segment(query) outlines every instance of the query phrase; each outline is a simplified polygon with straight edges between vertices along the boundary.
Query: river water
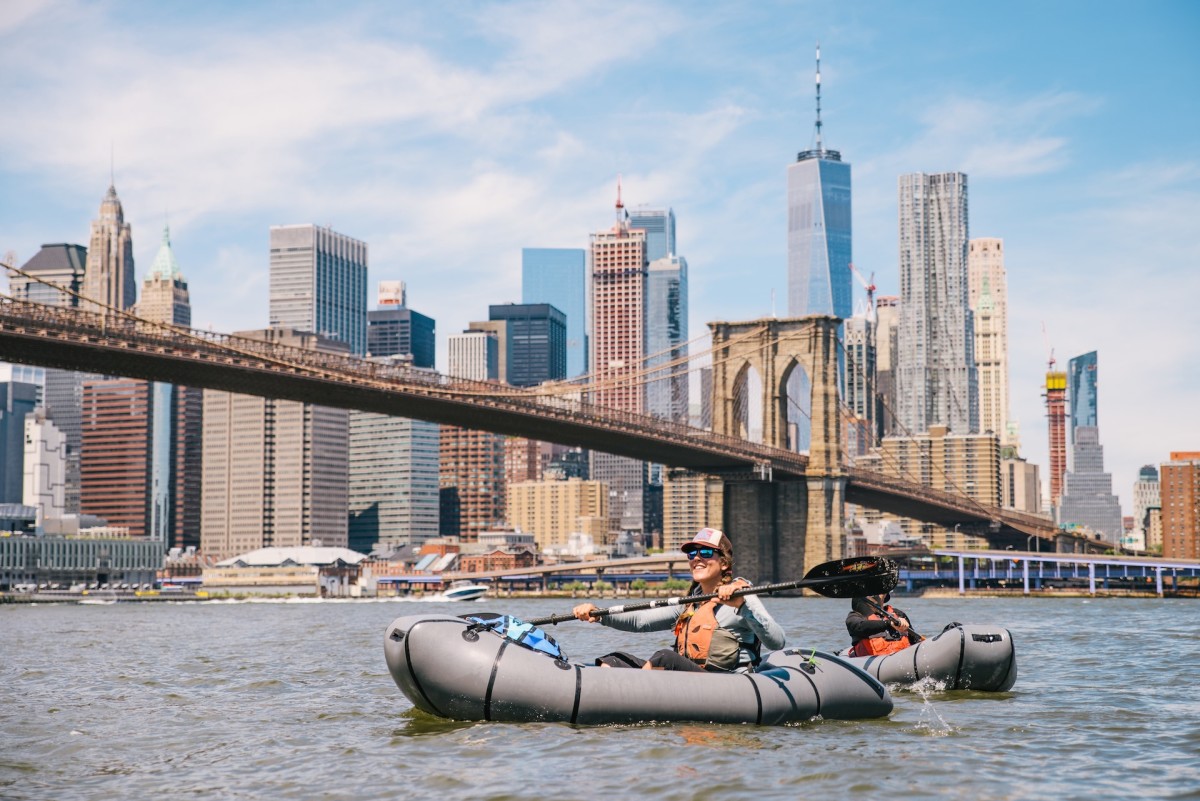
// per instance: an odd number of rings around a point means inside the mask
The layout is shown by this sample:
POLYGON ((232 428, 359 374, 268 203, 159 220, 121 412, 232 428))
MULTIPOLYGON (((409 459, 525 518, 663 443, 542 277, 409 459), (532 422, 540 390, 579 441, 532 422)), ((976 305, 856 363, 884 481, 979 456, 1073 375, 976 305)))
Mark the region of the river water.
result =
MULTIPOLYGON (((383 630, 394 617, 411 613, 501 611, 529 618, 570 610, 570 599, 507 599, 468 603, 402 602, 285 602, 125 603, 106 606, 26 605, 0 606, 0 799, 514 799, 836 799, 845 798, 1104 799, 1149 798, 1200 799, 1200 607, 1188 599, 943 599, 898 600, 921 633, 935 634, 949 621, 1002 624, 1014 634, 1020 677, 1010 694, 897 691, 892 716, 872 722, 815 721, 785 728, 680 724, 576 728, 561 724, 454 723, 416 712, 390 679, 383 658, 383 630)), ((846 602, 820 598, 766 599, 794 645, 831 649, 845 645, 846 602)), ((666 641, 661 635, 633 635, 573 621, 551 630, 573 658, 585 659, 617 648, 647 655, 666 641)))

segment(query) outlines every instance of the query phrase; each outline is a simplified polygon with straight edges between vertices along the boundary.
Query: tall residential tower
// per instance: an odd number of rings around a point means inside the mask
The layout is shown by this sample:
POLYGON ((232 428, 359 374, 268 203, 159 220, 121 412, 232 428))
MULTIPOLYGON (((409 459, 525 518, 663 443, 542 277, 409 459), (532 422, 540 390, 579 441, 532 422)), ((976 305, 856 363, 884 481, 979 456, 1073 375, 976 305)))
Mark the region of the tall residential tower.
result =
POLYGON ((977 370, 975 365, 973 316, 968 303, 968 226, 967 175, 957 172, 934 174, 914 173, 899 177, 899 241, 901 302, 896 375, 897 421, 904 436, 917 436, 934 425, 946 425, 953 435, 979 431, 977 370))
POLYGON ((1000 436, 1002 445, 1017 445, 1008 441, 1009 405, 1007 313, 1007 294, 1003 239, 994 238, 976 238, 969 241, 968 258, 968 282, 969 304, 974 316, 974 348, 979 390, 979 429, 985 432, 990 431, 1000 436))

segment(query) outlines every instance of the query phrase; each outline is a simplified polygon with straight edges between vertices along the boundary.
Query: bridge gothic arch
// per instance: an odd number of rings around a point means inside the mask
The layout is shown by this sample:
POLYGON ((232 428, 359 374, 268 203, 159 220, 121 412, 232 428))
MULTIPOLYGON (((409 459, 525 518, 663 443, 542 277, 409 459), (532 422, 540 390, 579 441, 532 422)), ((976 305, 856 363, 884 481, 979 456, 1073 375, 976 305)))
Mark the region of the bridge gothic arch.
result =
POLYGON ((712 335, 713 371, 712 391, 714 432, 731 436, 741 436, 742 410, 738 408, 738 397, 747 367, 753 368, 761 378, 761 397, 763 444, 782 449, 788 448, 787 381, 793 370, 803 368, 811 387, 811 434, 809 472, 841 474, 842 432, 838 402, 837 375, 837 330, 840 320, 832 316, 815 315, 797 318, 770 318, 741 322, 709 322, 712 335))
POLYGON ((751 569, 781 581, 786 576, 799 576, 817 564, 843 556, 846 475, 842 459, 842 438, 837 381, 837 331, 841 320, 827 314, 793 318, 711 323, 713 361, 712 400, 714 433, 741 437, 744 415, 738 404, 748 370, 756 370, 760 377, 763 444, 782 449, 788 448, 788 378, 798 368, 807 374, 811 388, 809 460, 805 478, 797 481, 727 481, 724 523, 738 549, 739 566, 747 550, 751 569))

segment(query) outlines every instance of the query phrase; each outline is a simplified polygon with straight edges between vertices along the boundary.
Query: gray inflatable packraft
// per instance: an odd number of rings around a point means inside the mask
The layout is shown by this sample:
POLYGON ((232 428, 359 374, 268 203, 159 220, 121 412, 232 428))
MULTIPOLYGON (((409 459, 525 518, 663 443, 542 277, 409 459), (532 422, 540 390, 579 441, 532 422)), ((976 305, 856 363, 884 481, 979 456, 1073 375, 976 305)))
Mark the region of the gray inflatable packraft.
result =
POLYGON ((906 685, 928 680, 938 683, 944 690, 1006 691, 1012 688, 1017 678, 1016 657, 1011 635, 1007 629, 996 625, 958 624, 949 626, 939 634, 897 653, 884 656, 845 658, 849 662, 856 665, 888 685, 906 685))
POLYGON ((608 668, 570 663, 524 647, 491 630, 474 630, 469 621, 446 615, 416 615, 397 618, 385 631, 385 659, 394 681, 415 706, 428 713, 449 719, 518 722, 545 721, 587 725, 679 721, 773 725, 805 721, 817 717, 828 719, 857 719, 885 717, 894 704, 884 685, 848 661, 828 653, 788 649, 767 654, 757 672, 749 674, 720 674, 608 668))

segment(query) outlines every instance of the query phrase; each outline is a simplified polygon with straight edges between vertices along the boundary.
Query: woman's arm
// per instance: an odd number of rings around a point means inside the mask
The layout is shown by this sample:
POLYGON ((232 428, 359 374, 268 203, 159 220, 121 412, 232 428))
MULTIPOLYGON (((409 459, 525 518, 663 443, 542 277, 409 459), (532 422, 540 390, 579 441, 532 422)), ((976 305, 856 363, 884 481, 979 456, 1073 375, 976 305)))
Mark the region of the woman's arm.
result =
POLYGON ((785 647, 785 633, 782 627, 775 621, 759 598, 754 595, 743 596, 744 602, 738 610, 739 615, 767 650, 777 650, 785 647))
POLYGON ((604 616, 599 619, 600 624, 619 630, 633 632, 644 632, 668 630, 673 628, 684 607, 674 606, 604 616))

